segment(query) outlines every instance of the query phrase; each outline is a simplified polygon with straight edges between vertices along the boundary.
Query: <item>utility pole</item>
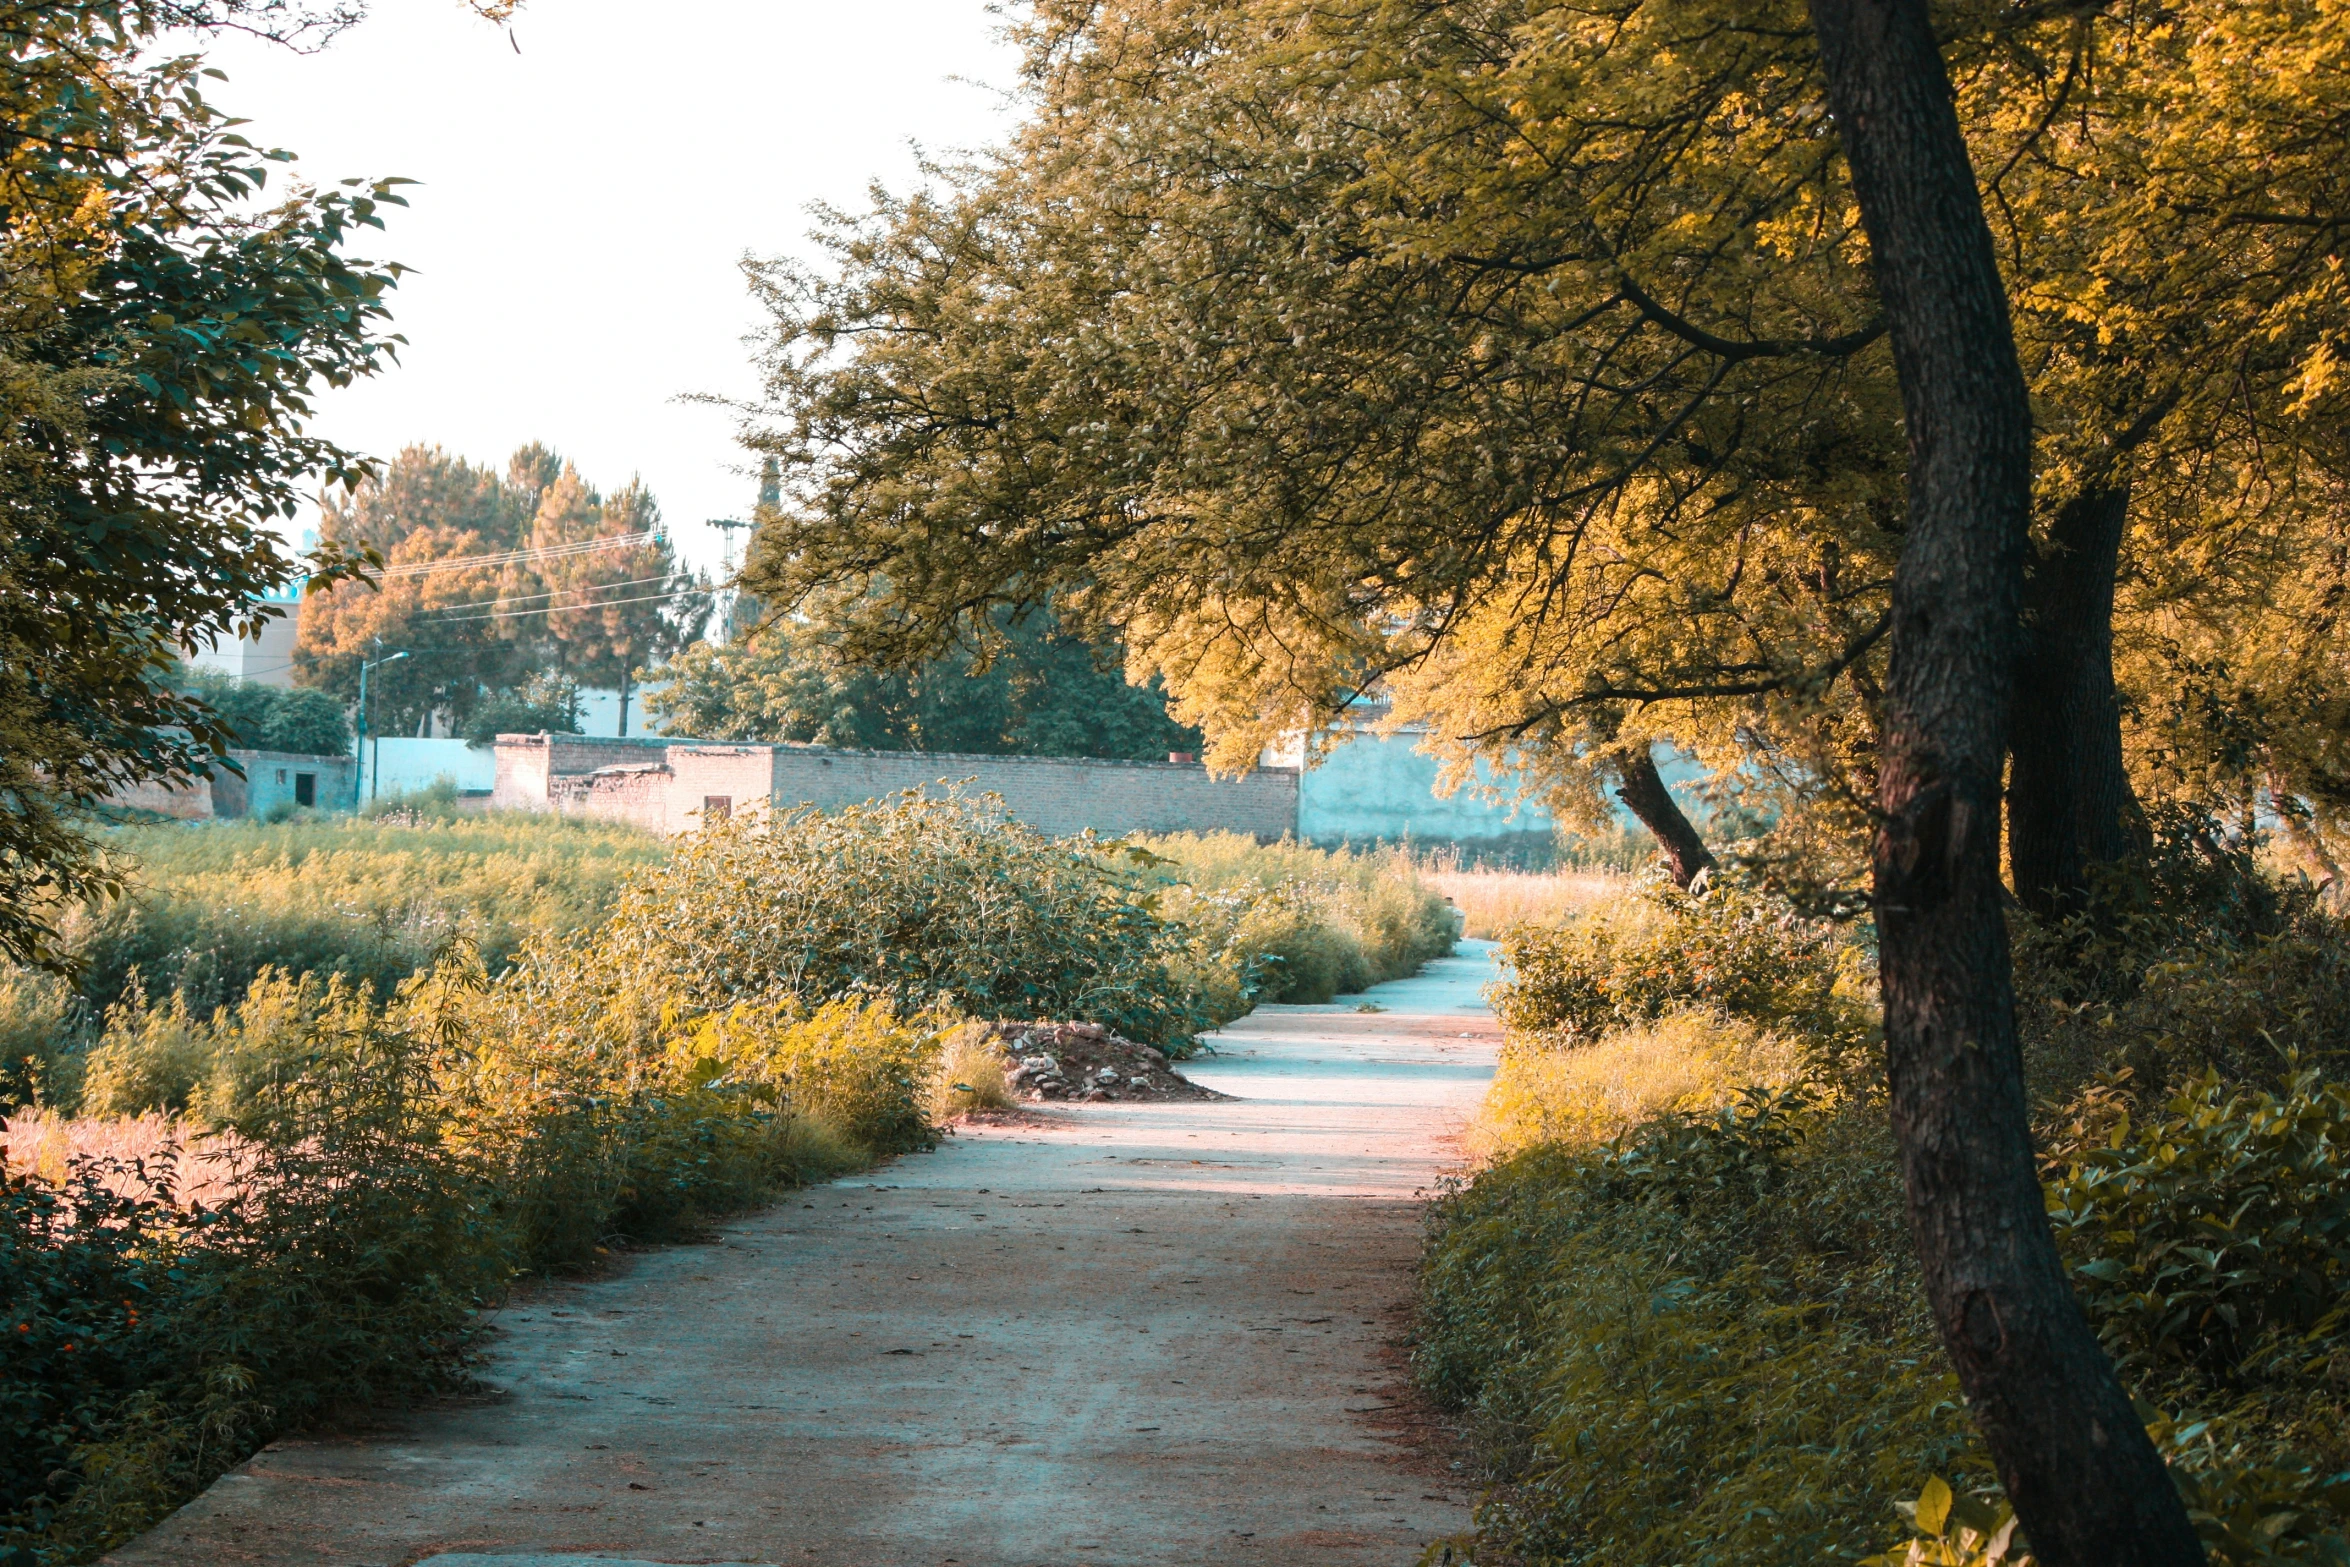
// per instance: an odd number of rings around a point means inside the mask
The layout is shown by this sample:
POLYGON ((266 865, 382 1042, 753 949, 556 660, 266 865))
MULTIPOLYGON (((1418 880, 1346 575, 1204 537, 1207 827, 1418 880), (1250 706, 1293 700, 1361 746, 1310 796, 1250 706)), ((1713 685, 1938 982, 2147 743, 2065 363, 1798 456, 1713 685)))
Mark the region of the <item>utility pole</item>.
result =
POLYGON ((755 522, 738 519, 707 519, 707 525, 720 531, 722 543, 722 576, 723 606, 713 618, 718 629, 716 635, 722 640, 731 639, 735 609, 740 596, 734 580, 736 572, 734 535, 739 530, 747 530, 756 527, 755 522))
MULTIPOLYGON (((355 814, 360 808, 362 781, 367 772, 367 743, 369 732, 369 674, 373 668, 409 657, 409 653, 404 650, 371 661, 363 660, 360 673, 355 740, 355 764, 352 803, 355 814)), ((380 651, 380 638, 376 643, 380 651)))
POLYGON ((730 585, 735 573, 735 547, 733 535, 738 530, 746 530, 756 526, 753 522, 737 519, 709 519, 706 524, 721 531, 723 556, 722 574, 724 578, 730 585))

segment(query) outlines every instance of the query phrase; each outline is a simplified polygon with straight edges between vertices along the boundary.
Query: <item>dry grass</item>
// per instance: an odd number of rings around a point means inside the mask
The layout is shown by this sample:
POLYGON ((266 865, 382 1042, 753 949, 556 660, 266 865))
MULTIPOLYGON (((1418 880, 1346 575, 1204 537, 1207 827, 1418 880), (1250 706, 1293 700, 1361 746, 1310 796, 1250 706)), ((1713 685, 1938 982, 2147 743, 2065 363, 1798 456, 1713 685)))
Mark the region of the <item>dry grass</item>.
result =
POLYGON ((1582 1048, 1544 1049, 1520 1043, 1505 1051, 1494 1081, 1467 1132, 1468 1149, 1479 1162, 1489 1162, 1537 1144, 1597 1145, 1662 1112, 1715 1110, 1747 1085, 1786 1087, 1802 1075, 1801 1049, 1744 1021, 1695 1010, 1670 1014, 1649 1025, 1620 1030, 1582 1048))
POLYGON ((1464 915, 1466 937, 1493 939, 1510 926, 1521 923, 1556 923, 1569 916, 1620 897, 1630 881, 1625 874, 1611 870, 1577 869, 1543 872, 1425 868, 1420 878, 1450 900, 1464 915))
POLYGON ((928 1108, 934 1121, 945 1122, 978 1111, 1011 1109, 1017 1104, 1009 1086, 1003 1049, 983 1025, 969 1024, 947 1034, 928 1086, 928 1108))
MULTIPOLYGON (((236 1140, 229 1134, 206 1134, 162 1112, 111 1118, 69 1118, 41 1109, 24 1109, 0 1123, 0 1159, 11 1174, 36 1176, 54 1185, 63 1185, 73 1158, 118 1161, 127 1167, 143 1162, 152 1173, 165 1170, 167 1158, 177 1160, 172 1175, 175 1200, 181 1204, 215 1206, 234 1194, 231 1154, 236 1140)), ((127 1171, 108 1178, 107 1187, 124 1196, 145 1196, 149 1192, 127 1171)))

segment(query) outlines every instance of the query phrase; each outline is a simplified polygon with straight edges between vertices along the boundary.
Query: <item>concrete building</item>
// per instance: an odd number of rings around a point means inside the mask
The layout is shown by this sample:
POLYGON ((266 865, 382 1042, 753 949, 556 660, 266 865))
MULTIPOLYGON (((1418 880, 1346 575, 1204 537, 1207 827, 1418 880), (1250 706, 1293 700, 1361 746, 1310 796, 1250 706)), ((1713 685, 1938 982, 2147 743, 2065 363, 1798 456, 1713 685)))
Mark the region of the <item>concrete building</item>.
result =
POLYGON ((215 818, 264 818, 280 807, 346 811, 351 807, 354 761, 349 755, 314 755, 233 749, 229 756, 243 769, 243 777, 217 770, 210 783, 215 818))
POLYGON ((182 660, 191 670, 207 670, 263 685, 286 687, 294 685, 293 658, 302 604, 298 586, 279 596, 259 601, 255 607, 277 612, 262 625, 259 636, 246 638, 216 638, 200 646, 183 647, 182 660))
POLYGON ((361 786, 361 800, 422 791, 445 779, 464 796, 480 796, 486 804, 496 780, 496 759, 490 747, 475 747, 463 739, 371 736, 366 740, 361 786))
POLYGON ((349 755, 318 755, 233 749, 227 755, 243 774, 217 767, 207 780, 171 788, 149 783, 117 791, 107 798, 110 805, 192 821, 261 818, 282 807, 348 811, 352 802, 353 760, 349 755))
MULTIPOLYGON (((1336 746, 1300 777, 1297 835, 1303 841, 1328 846, 1401 842, 1458 846, 1475 854, 1546 848, 1553 841, 1555 823, 1538 804, 1511 802, 1513 787, 1505 782, 1499 800, 1470 785, 1444 796, 1438 792, 1440 761, 1417 748, 1426 731, 1409 729, 1388 736, 1359 732, 1336 746)), ((1477 777, 1482 786, 1497 782, 1490 769, 1480 765, 1477 777)))

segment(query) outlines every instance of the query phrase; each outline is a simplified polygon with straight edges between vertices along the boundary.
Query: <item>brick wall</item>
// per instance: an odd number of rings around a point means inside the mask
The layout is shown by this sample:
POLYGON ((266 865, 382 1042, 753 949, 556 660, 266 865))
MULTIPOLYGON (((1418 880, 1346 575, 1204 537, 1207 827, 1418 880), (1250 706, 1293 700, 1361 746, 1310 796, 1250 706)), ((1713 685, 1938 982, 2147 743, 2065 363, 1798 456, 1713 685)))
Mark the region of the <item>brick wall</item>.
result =
POLYGON ((495 746, 495 769, 491 808, 547 810, 554 778, 586 775, 608 766, 664 762, 668 742, 655 736, 622 738, 540 733, 498 735, 495 746))
POLYGON ((1266 767, 1239 779, 1215 779, 1200 765, 1072 759, 849 751, 807 746, 733 745, 694 741, 586 740, 573 736, 499 736, 494 804, 497 808, 557 810, 624 820, 663 834, 691 831, 721 802, 730 814, 758 803, 831 809, 916 788, 937 792, 951 783, 1000 795, 1013 816, 1055 836, 1091 829, 1113 836, 1135 831, 1235 831, 1268 841, 1295 832, 1299 777, 1295 768, 1266 767))
POLYGON ((640 762, 604 767, 588 773, 553 776, 545 803, 539 807, 567 814, 631 823, 659 832, 673 778, 665 762, 640 762))
MULTIPOLYGON (((779 756, 789 747, 683 742, 671 745, 669 755, 674 780, 658 830, 673 834, 692 831, 706 820, 774 803, 799 803, 779 799, 775 784, 779 756)), ((843 799, 830 804, 854 803, 843 799)))

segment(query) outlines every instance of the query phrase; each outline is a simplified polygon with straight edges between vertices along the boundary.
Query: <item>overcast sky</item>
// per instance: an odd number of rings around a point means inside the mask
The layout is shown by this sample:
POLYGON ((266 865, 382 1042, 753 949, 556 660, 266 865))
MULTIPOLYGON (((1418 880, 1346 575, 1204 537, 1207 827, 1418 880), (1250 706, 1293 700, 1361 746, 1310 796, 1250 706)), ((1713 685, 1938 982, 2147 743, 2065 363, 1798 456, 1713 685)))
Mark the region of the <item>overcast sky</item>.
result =
POLYGON ((376 456, 420 440, 490 463, 531 438, 552 444, 606 490, 643 475, 688 560, 716 565, 717 537, 703 519, 746 515, 756 491, 724 410, 678 403, 680 393, 753 393, 745 335, 757 323, 737 266, 744 252, 808 254, 809 203, 859 204, 868 181, 911 182, 915 143, 935 154, 987 143, 1001 132, 1014 61, 982 0, 530 0, 508 31, 481 21, 455 0, 374 0, 374 15, 316 55, 230 39, 210 51, 230 79, 209 89, 219 107, 252 121, 249 137, 299 153, 302 178, 399 175, 422 182, 358 250, 415 267, 394 298, 394 327, 409 340, 399 368, 349 389, 323 393, 317 430, 376 456))

